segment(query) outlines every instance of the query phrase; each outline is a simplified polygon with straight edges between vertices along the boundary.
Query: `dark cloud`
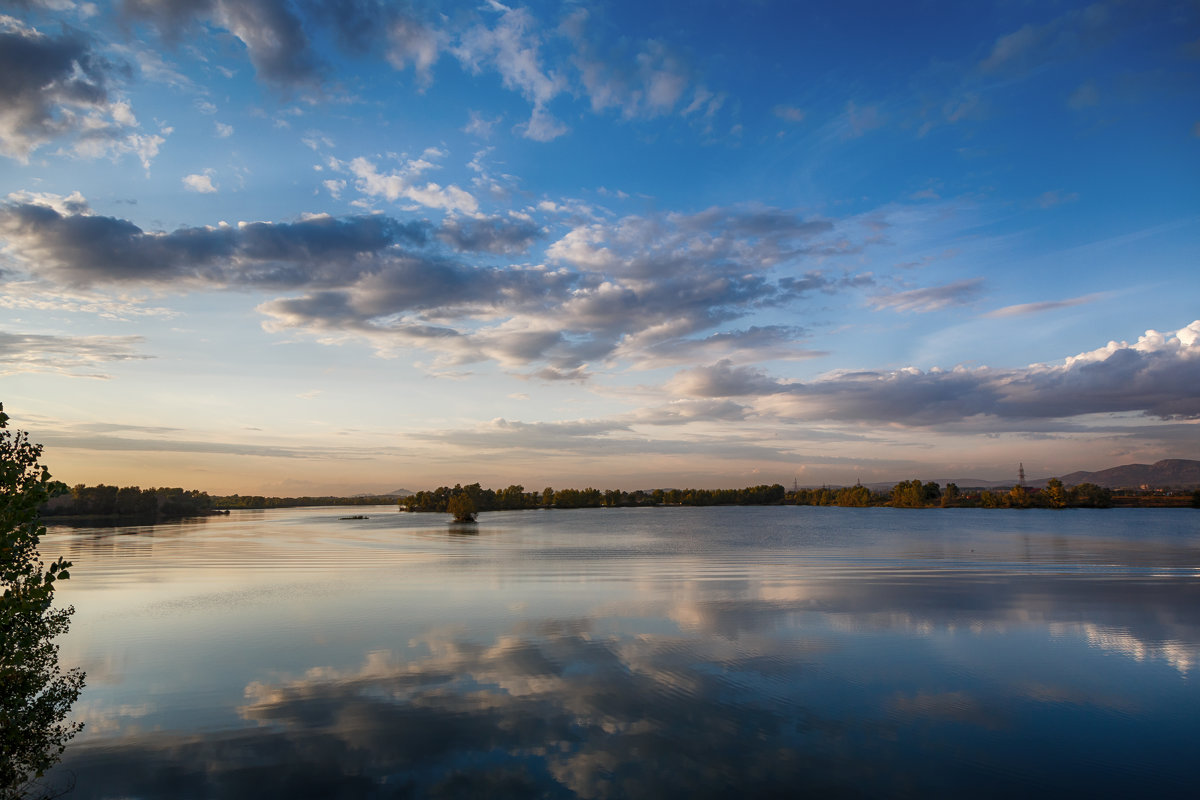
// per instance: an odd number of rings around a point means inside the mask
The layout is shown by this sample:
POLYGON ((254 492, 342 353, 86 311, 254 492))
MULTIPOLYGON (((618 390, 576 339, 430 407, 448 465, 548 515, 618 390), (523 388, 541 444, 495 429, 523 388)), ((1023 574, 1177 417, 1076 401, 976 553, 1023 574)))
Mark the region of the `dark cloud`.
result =
POLYGON ((178 229, 168 233, 147 233, 127 220, 83 213, 65 214, 50 206, 32 202, 19 202, 0 207, 0 230, 23 254, 31 269, 65 284, 83 286, 122 283, 162 284, 186 279, 216 285, 228 283, 261 286, 339 285, 379 266, 376 262, 395 244, 422 245, 427 239, 425 223, 400 223, 390 218, 369 216, 341 219, 318 217, 294 223, 245 223, 235 226, 178 229))
POLYGON ((293 292, 260 304, 274 328, 366 335, 380 348, 419 346, 439 352, 442 366, 492 359, 513 370, 539 363, 542 379, 586 379, 585 365, 620 358, 647 365, 755 354, 759 358, 810 357, 793 342, 801 332, 797 326, 767 326, 702 335, 762 309, 779 307, 815 292, 829 293, 858 285, 862 281, 810 271, 774 279, 768 274, 796 237, 805 238, 830 226, 772 210, 733 211, 724 219, 716 211, 679 219, 625 220, 611 233, 628 253, 624 260, 607 254, 600 262, 553 269, 539 266, 485 267, 462 262, 453 250, 502 252, 526 248, 542 229, 520 217, 452 218, 436 229, 427 221, 403 222, 381 215, 341 218, 322 216, 294 222, 259 222, 147 232, 125 219, 91 214, 82 197, 54 198, 25 194, 0 207, 0 230, 16 260, 36 276, 69 286, 141 285, 293 292), (661 239, 650 234, 665 227, 671 232, 661 239))
POLYGON ((895 371, 846 373, 819 381, 785 383, 751 367, 738 367, 727 361, 679 373, 667 386, 680 395, 698 397, 741 397, 771 395, 783 397, 787 413, 798 418, 880 422, 919 426, 934 426, 961 423, 976 417, 1021 421, 1075 417, 1090 414, 1138 413, 1165 419, 1200 419, 1200 320, 1175 333, 1148 332, 1133 345, 1113 343, 1098 350, 1068 358, 1062 365, 1034 365, 1024 369, 995 370, 989 368, 921 371, 913 368, 895 371))
POLYGON ((111 130, 86 124, 89 112, 102 113, 110 110, 109 86, 113 78, 126 74, 124 69, 95 54, 90 38, 80 32, 68 31, 58 36, 49 36, 16 23, 7 26, 0 21, 0 106, 5 110, 0 116, 0 154, 23 160, 44 143, 64 134, 78 134, 90 129, 91 135, 110 136, 111 130))
POLYGON ((753 326, 748 329, 718 332, 702 338, 667 338, 647 344, 641 351, 638 366, 647 368, 680 363, 693 363, 724 359, 743 360, 808 359, 823 356, 824 352, 801 348, 798 343, 807 333, 806 329, 796 326, 770 325, 766 326, 753 326))
POLYGON ((441 240, 456 250, 465 252, 516 253, 526 250, 543 232, 540 226, 530 220, 494 216, 485 218, 446 219, 437 235, 441 240))
POLYGON ((264 81, 280 86, 319 83, 324 66, 314 51, 300 18, 289 0, 124 0, 123 9, 128 18, 150 21, 169 39, 178 40, 201 19, 223 27, 243 42, 257 73, 264 81))

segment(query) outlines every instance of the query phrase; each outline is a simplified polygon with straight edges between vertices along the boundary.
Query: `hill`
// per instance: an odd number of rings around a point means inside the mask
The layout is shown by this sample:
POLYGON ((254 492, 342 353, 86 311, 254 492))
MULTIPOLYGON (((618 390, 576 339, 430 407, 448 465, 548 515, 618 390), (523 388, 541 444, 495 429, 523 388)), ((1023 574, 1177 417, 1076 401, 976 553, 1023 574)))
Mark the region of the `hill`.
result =
POLYGON ((1146 487, 1153 488, 1200 488, 1200 461, 1185 459, 1165 459, 1152 464, 1129 464, 1094 472, 1080 471, 1061 476, 1061 480, 1068 486, 1088 482, 1112 489, 1146 487))
MULTIPOLYGON (((1094 472, 1078 471, 1058 476, 1068 487, 1090 482, 1109 489, 1136 488, 1189 489, 1200 488, 1200 461, 1185 459, 1165 459, 1152 464, 1128 464, 1094 472)), ((980 488, 991 489, 1007 489, 1015 484, 1015 478, 1000 481, 962 477, 956 478, 929 478, 943 487, 951 481, 962 489, 980 488)), ((889 491, 898 481, 863 484, 873 491, 889 491)), ((1026 487, 1043 488, 1052 475, 1039 478, 1030 478, 1025 481, 1026 487)))

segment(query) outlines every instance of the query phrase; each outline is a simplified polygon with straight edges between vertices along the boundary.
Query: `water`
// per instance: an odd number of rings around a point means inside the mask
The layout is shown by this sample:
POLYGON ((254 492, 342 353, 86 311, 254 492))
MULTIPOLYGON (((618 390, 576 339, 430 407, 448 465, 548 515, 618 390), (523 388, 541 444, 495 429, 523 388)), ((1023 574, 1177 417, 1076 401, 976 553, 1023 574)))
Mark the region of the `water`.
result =
POLYGON ((924 796, 1194 795, 1193 759, 1200 720, 1200 513, 1187 510, 1048 511, 775 508, 615 509, 486 513, 475 528, 447 525, 448 516, 399 514, 392 508, 251 511, 156 527, 50 530, 42 554, 65 554, 77 564, 59 596, 77 609, 61 660, 86 668, 88 685, 74 712, 86 725, 49 779, 53 786, 75 781, 74 798, 533 797, 924 796))

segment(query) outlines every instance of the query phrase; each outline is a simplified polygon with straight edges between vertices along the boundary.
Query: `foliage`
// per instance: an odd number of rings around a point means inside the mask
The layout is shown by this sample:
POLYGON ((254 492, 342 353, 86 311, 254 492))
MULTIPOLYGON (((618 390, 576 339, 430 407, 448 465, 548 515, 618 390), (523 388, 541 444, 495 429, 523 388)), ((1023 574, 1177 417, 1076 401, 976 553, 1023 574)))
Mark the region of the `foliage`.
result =
POLYGON ((323 496, 277 497, 270 496, 233 494, 224 496, 217 495, 212 498, 212 506, 217 509, 262 509, 328 506, 388 505, 396 502, 395 495, 355 496, 351 497, 323 496))
POLYGON ((144 489, 136 486, 120 488, 103 484, 91 487, 80 484, 46 502, 40 509, 41 516, 127 517, 158 520, 210 514, 214 507, 213 499, 206 492, 165 487, 144 489))
POLYGON ((1051 477, 1042 493, 1046 505, 1051 508, 1064 508, 1067 503, 1067 494, 1061 479, 1051 477))
POLYGON ((47 566, 39 557, 38 546, 45 529, 40 523, 37 509, 50 498, 53 486, 47 468, 38 462, 43 448, 29 442, 27 434, 5 430, 8 418, 0 404, 0 494, 0 582, 4 589, 0 607, 0 799, 26 797, 34 788, 34 781, 58 760, 67 743, 82 726, 64 719, 83 688, 84 674, 76 668, 62 673, 58 663, 58 647, 52 640, 67 631, 73 608, 57 609, 52 606, 56 581, 68 579, 71 563, 60 558, 47 566))
POLYGON ((458 492, 449 499, 447 510, 453 515, 456 522, 474 522, 476 517, 476 506, 468 493, 464 492, 458 492))

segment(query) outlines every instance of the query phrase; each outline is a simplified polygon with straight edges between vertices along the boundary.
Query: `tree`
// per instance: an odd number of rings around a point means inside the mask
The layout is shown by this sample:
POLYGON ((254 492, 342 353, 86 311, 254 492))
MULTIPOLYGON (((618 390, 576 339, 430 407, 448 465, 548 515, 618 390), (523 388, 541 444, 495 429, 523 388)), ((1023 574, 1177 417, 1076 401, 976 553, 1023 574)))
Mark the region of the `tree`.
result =
POLYGON ((1008 507, 1022 509, 1031 507, 1032 502, 1028 490, 1023 486, 1019 484, 1012 487, 1009 493, 1004 499, 1005 505, 1008 507))
POLYGON ((52 640, 67 631, 73 608, 58 609, 52 606, 56 581, 68 579, 71 563, 60 558, 46 567, 37 550, 44 529, 38 517, 38 507, 49 499, 52 485, 47 468, 39 463, 42 446, 30 443, 26 433, 6 431, 8 418, 0 403, 0 583, 4 588, 0 606, 0 799, 9 800, 30 795, 36 787, 35 781, 59 759, 67 743, 83 725, 64 721, 84 685, 84 673, 77 668, 62 673, 58 663, 58 647, 52 640))
POLYGON ((454 522, 474 522, 476 518, 476 505, 467 492, 463 491, 453 495, 449 500, 447 506, 447 511, 454 515, 454 522))
POLYGON ((1065 507, 1067 503, 1067 494, 1061 480, 1055 477, 1050 479, 1047 483, 1045 490, 1041 493, 1044 498, 1047 505, 1051 508, 1060 509, 1065 507))

